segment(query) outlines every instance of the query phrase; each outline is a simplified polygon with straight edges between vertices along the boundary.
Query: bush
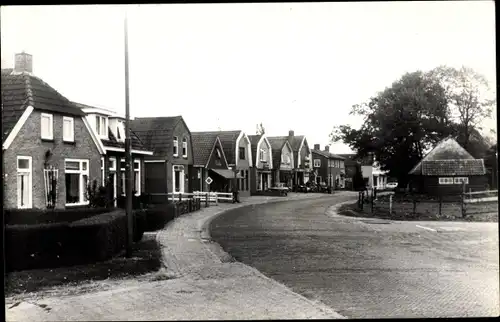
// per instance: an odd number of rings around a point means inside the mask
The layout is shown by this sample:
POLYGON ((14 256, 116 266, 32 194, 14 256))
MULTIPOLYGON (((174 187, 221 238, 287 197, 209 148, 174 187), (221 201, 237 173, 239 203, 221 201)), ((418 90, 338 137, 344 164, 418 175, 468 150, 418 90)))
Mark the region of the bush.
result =
POLYGON ((79 208, 57 209, 4 209, 5 223, 7 225, 34 225, 54 223, 69 223, 86 218, 111 211, 106 208, 87 208, 77 207, 79 208))
MULTIPOLYGON (((7 270, 10 271, 39 268, 48 268, 90 263, 98 261, 106 260, 125 249, 127 237, 127 218, 122 210, 114 211, 76 220, 70 223, 66 222, 23 225, 6 225, 6 262, 7 270)), ((142 237, 145 226, 145 214, 136 211, 135 216, 134 242, 138 242, 142 237)))
POLYGON ((177 205, 173 203, 169 203, 171 204, 161 205, 151 208, 144 210, 145 215, 146 219, 145 231, 154 231, 159 230, 164 228, 166 224, 174 219, 177 215, 177 205))

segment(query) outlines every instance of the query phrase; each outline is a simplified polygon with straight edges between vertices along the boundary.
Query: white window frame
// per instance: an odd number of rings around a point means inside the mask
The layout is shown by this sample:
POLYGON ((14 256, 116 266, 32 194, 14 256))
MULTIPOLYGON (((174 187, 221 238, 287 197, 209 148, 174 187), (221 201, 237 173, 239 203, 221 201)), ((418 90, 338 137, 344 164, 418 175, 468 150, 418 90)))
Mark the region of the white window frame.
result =
MULTIPOLYGON (((64 174, 79 174, 79 178, 80 194, 79 196, 80 202, 74 203, 69 203, 65 200, 65 206, 69 207, 74 206, 88 205, 90 200, 85 200, 87 187, 84 186, 83 177, 85 174, 87 177, 87 184, 90 184, 89 169, 90 163, 88 159, 72 159, 66 158, 68 159, 64 159, 64 174), (79 170, 66 170, 66 162, 79 162, 79 170), (83 164, 87 164, 86 170, 83 170, 83 164)), ((69 188, 67 187, 64 188, 67 189, 69 188)), ((66 196, 66 190, 65 191, 66 196)))
POLYGON ((259 158, 260 156, 260 161, 265 161, 265 151, 264 149, 260 149, 259 158))
POLYGON ((440 177, 439 180, 439 184, 442 185, 447 185, 454 184, 454 180, 453 177, 440 177))
POLYGON ((468 177, 455 177, 453 178, 454 184, 463 184, 464 181, 466 183, 464 184, 469 184, 469 182, 468 177))
POLYGON ((99 137, 102 138, 107 139, 108 137, 108 118, 105 116, 96 114, 96 131, 99 137), (105 124, 102 124, 101 119, 105 121, 102 122, 105 124), (99 123, 99 128, 98 126, 99 123))
POLYGON ((33 196, 32 191, 33 187, 32 182, 32 157, 30 156, 17 156, 16 161, 16 167, 17 171, 16 175, 18 181, 19 179, 19 175, 22 174, 27 174, 29 175, 28 180, 28 202, 23 206, 21 205, 21 201, 19 188, 18 183, 16 183, 17 199, 17 205, 18 209, 27 209, 32 208, 32 204, 33 196), (29 168, 27 169, 20 169, 19 166, 19 160, 28 160, 29 168))
POLYGON ((178 157, 179 148, 178 145, 178 138, 179 137, 175 136, 173 138, 173 147, 175 148, 175 152, 173 152, 173 156, 176 157, 178 157))
MULTIPOLYGON (((134 159, 133 162, 133 175, 132 180, 134 185, 132 190, 136 190, 135 196, 140 196, 141 192, 141 163, 140 159, 134 159), (134 180, 135 175, 136 171, 138 174, 137 186, 135 186, 136 182, 134 180), (135 164, 139 164, 138 168, 136 170, 135 165, 135 164)), ((125 166, 125 159, 121 159, 120 165, 121 165, 120 169, 121 183, 121 195, 124 196, 126 195, 125 190, 126 190, 125 183, 126 178, 125 175, 126 168, 121 166, 125 166)))
POLYGON ((63 116, 63 142, 74 142, 75 133, 74 128, 74 118, 72 117, 63 116), (66 122, 68 122, 71 124, 70 127, 70 133, 67 133, 67 135, 65 135, 65 126, 66 122))
POLYGON ((188 154, 188 149, 187 138, 184 137, 182 143, 182 149, 183 157, 186 158, 187 158, 188 154))
POLYGON ((48 113, 41 113, 41 138, 47 140, 53 140, 53 115, 48 113), (48 118, 49 120, 49 127, 48 132, 50 132, 46 135, 44 135, 44 129, 43 124, 44 124, 43 120, 44 118, 48 118))
POLYGON ((102 182, 103 187, 105 183, 105 158, 103 157, 101 157, 101 168, 102 182))
POLYGON ((317 168, 320 167, 321 167, 321 159, 314 159, 313 162, 313 167, 317 168))

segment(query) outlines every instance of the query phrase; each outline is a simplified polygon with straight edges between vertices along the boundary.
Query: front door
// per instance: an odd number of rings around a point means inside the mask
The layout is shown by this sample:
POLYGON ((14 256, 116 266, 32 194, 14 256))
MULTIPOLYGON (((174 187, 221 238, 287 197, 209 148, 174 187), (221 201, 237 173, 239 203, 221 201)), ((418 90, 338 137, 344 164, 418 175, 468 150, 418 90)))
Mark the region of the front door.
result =
POLYGON ((175 187, 174 185, 175 192, 179 192, 180 190, 181 178, 180 173, 182 172, 178 171, 174 171, 174 181, 175 187))
POLYGON ((111 171, 110 169, 109 175, 109 179, 111 192, 110 193, 113 199, 113 206, 116 207, 117 203, 117 197, 116 193, 117 189, 117 184, 116 177, 117 179, 116 172, 117 171, 111 171))
POLYGON ((268 186, 268 173, 262 173, 262 190, 266 191, 269 187, 268 186))

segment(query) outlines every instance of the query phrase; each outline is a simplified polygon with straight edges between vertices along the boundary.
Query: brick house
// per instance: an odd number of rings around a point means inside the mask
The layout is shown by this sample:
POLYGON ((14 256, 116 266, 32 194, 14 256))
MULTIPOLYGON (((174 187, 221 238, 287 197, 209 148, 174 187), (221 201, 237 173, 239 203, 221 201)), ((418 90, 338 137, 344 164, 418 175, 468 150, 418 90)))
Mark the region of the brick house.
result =
POLYGON ((251 142, 252 156, 253 166, 250 170, 250 180, 251 194, 254 194, 258 191, 264 191, 271 187, 272 181, 273 160, 272 157, 272 148, 270 143, 265 134, 260 135, 254 135, 248 136, 251 142))
POLYGON ((46 83, 32 73, 32 56, 26 53, 16 54, 15 69, 1 69, 2 117, 3 134, 2 141, 4 176, 4 208, 34 208, 41 209, 49 207, 61 208, 87 205, 86 186, 94 179, 101 180, 100 161, 105 152, 102 144, 91 129, 84 112, 46 83))
POLYGON ((272 179, 272 186, 276 186, 279 182, 290 188, 292 187, 293 183, 294 155, 292 145, 288 142, 288 137, 279 136, 277 137, 267 137, 272 149, 273 170, 272 179))
POLYGON ((293 151, 294 158, 293 181, 293 186, 294 190, 300 185, 302 185, 309 181, 309 174, 313 169, 312 164, 310 161, 312 158, 312 154, 307 141, 306 137, 302 135, 295 135, 294 131, 290 129, 288 137, 288 141, 292 147, 293 151))
POLYGON ((131 128, 148 150, 153 151, 154 155, 145 157, 145 193, 164 194, 170 192, 192 192, 189 182, 193 164, 193 151, 190 131, 182 116, 174 116, 172 117, 156 117, 136 118, 131 121, 131 128))
POLYGON ((344 157, 334 154, 329 152, 329 146, 325 146, 325 150, 321 150, 319 144, 315 144, 312 153, 312 162, 314 170, 316 175, 315 179, 317 184, 324 183, 330 187, 337 189, 345 187, 345 170, 344 157))
MULTIPOLYGON (((229 169, 225 153, 221 142, 216 132, 192 132, 191 137, 194 155, 193 171, 191 171, 191 185, 194 191, 207 191, 230 192, 231 181, 234 177, 234 172, 229 169), (209 184, 206 182, 209 177, 213 181, 209 184)), ((240 178, 239 173, 236 177, 240 178)))
POLYGON ((410 177, 410 188, 414 191, 431 195, 449 195, 461 193, 464 189, 463 182, 465 182, 465 190, 479 191, 487 189, 488 178, 487 177, 483 159, 476 159, 461 146, 457 141, 450 137, 448 137, 437 144, 409 173, 410 177))
POLYGON ((237 130, 233 131, 215 131, 203 132, 209 135, 217 134, 222 144, 223 149, 228 163, 228 167, 232 170, 231 182, 237 184, 240 196, 250 196, 250 170, 253 165, 252 159, 251 142, 247 135, 242 130, 237 130))
MULTIPOLYGON (((101 156, 101 180, 99 183, 108 187, 111 197, 115 200, 114 204, 122 206, 124 202, 125 192, 125 172, 126 167, 125 156, 125 117, 109 110, 84 104, 72 102, 86 114, 87 120, 95 134, 100 140, 106 153, 101 156)), ((145 187, 144 160, 145 156, 149 156, 153 155, 153 151, 148 151, 142 142, 132 130, 131 136, 133 171, 133 191, 135 196, 140 196, 145 187)))

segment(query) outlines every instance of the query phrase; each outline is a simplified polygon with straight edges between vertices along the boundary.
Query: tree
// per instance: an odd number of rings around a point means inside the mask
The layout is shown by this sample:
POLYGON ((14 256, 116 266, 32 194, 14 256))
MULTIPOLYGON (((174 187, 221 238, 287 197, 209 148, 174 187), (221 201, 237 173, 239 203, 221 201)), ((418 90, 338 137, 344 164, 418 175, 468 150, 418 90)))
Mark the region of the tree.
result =
POLYGON ((449 111, 449 112, 457 126, 458 133, 455 134, 459 137, 458 142, 466 149, 468 149, 473 136, 477 136, 477 130, 482 130, 480 124, 485 118, 490 117, 494 106, 496 106, 496 101, 492 95, 488 82, 484 76, 476 72, 472 69, 463 66, 459 69, 446 66, 439 66, 426 74, 431 80, 438 83, 444 89, 449 111))
POLYGON ((257 124, 257 128, 256 133, 258 135, 263 135, 265 133, 265 129, 262 123, 262 122, 259 124, 257 124))
POLYGON ((408 173, 432 146, 445 137, 452 134, 451 119, 447 106, 447 101, 443 87, 433 79, 418 71, 413 73, 408 73, 404 75, 390 87, 370 98, 368 102, 352 106, 351 114, 363 116, 364 122, 360 129, 354 129, 347 125, 336 126, 330 136, 332 142, 342 141, 357 153, 356 158, 364 158, 372 153, 380 163, 382 170, 389 170, 389 176, 397 178, 400 187, 408 185, 408 173))

